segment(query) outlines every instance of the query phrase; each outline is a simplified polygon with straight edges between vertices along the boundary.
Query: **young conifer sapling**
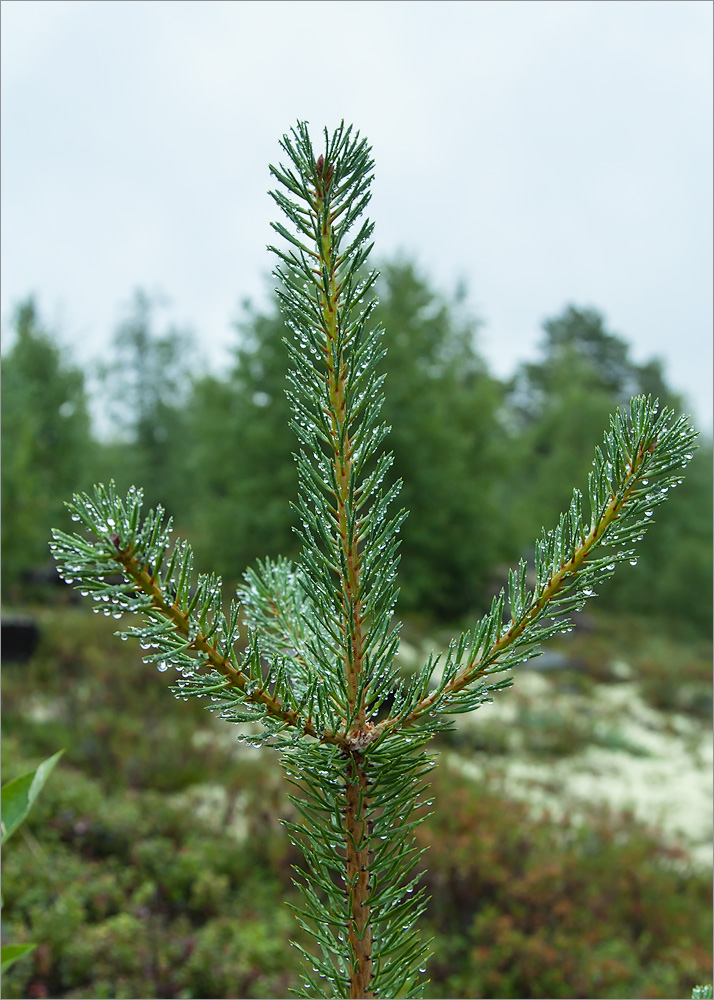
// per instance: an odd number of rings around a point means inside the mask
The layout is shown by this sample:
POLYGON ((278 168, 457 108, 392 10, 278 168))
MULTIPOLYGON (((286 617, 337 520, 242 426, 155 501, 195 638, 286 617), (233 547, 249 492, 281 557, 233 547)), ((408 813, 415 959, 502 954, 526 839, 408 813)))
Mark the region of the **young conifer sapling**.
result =
MULTIPOLYGON (((172 670, 174 695, 206 699, 206 707, 231 723, 253 723, 240 739, 278 749, 299 822, 285 824, 306 859, 299 882, 304 902, 295 915, 315 943, 314 953, 304 952, 303 998, 422 997, 428 951, 416 927, 426 902, 413 871, 419 855, 413 832, 428 808, 429 742, 454 714, 474 711, 512 683, 511 669, 537 654, 544 639, 572 628, 572 617, 620 562, 630 562, 656 508, 681 479, 697 436, 687 421, 641 396, 616 413, 595 455, 586 499, 575 489, 568 511, 535 543, 535 586, 528 588, 526 563, 521 561, 483 619, 406 681, 394 666, 400 628, 393 621, 400 526, 406 514, 394 506, 400 487, 383 485, 393 457, 383 448, 388 429, 381 420, 383 332, 371 323, 376 272, 366 270, 373 225, 362 217, 370 197, 373 163, 368 143, 343 122, 315 153, 306 124, 299 122, 281 142, 287 163, 270 169, 280 187, 271 193, 287 222, 273 224, 283 243, 270 249, 278 256, 279 296, 290 331, 290 398, 297 441, 301 554, 297 562, 266 560, 245 574, 245 584, 225 609, 218 576, 192 573, 193 555, 188 543, 171 540, 171 524, 160 507, 143 515, 140 489, 119 497, 112 482, 67 504, 81 535, 55 530, 52 547, 60 574, 108 614, 135 613, 138 622, 120 635, 135 637, 159 671, 172 670), (247 633, 239 645, 239 624, 247 633)), ((485 526, 464 524, 463 531, 483 531, 485 526)))

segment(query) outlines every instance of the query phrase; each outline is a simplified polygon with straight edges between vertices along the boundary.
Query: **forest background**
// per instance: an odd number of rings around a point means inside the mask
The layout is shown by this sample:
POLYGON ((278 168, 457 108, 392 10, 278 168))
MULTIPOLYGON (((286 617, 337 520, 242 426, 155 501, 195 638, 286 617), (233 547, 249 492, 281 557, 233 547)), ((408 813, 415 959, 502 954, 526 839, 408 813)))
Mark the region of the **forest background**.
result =
MULTIPOLYGON (((112 352, 87 373, 77 366, 45 327, 32 298, 17 308, 14 335, 3 359, 3 598, 19 597, 47 563, 49 530, 64 519, 63 499, 95 482, 114 478, 122 491, 133 483, 144 487, 147 505, 163 504, 195 548, 200 570, 214 569, 232 586, 258 557, 296 554, 295 517, 290 505, 296 494, 293 434, 288 425, 286 331, 276 303, 260 312, 245 301, 237 324, 233 366, 223 375, 201 374, 200 337, 176 328, 160 329, 160 303, 139 289, 114 335, 112 352), (99 380, 98 399, 89 400, 87 375, 99 380), (111 431, 97 434, 95 413, 111 431)), ((544 323, 538 359, 521 365, 507 382, 492 376, 478 348, 479 321, 467 313, 462 292, 445 297, 406 259, 384 262, 379 287, 378 321, 385 327, 387 394, 385 408, 395 460, 391 478, 404 480, 402 503, 410 512, 402 543, 400 610, 449 620, 484 608, 508 565, 521 556, 566 505, 574 484, 584 489, 593 443, 601 440, 610 413, 636 393, 651 394, 679 411, 683 401, 669 388, 661 361, 633 362, 626 339, 608 330, 603 316, 594 309, 570 306, 544 323)), ((711 441, 705 436, 684 485, 662 511, 637 569, 610 582, 600 604, 708 634, 711 620, 711 441)))
MULTIPOLYGON (((7 618, 20 611, 40 628, 39 645, 4 671, 4 781, 63 746, 68 752, 5 862, 3 929, 9 940, 40 942, 5 978, 6 997, 283 997, 297 976, 297 956, 286 945, 293 926, 279 899, 291 895, 291 867, 297 860, 278 819, 290 810, 276 764, 220 740, 197 705, 174 704, 137 654, 110 637, 118 623, 86 614, 47 558, 50 528, 65 525, 64 498, 98 480, 144 486, 148 505, 163 503, 196 551, 199 569, 220 571, 228 593, 255 558, 297 551, 290 502, 296 494, 293 435, 287 424, 285 329, 277 307, 241 306, 231 367, 219 376, 200 369, 200 337, 161 323, 161 303, 139 289, 114 332, 111 352, 90 369, 79 368, 29 298, 16 309, 13 333, 3 358, 3 599, 7 618)), ((599 685, 618 687, 624 657, 650 713, 691 722, 690 743, 711 718, 712 446, 704 437, 680 489, 658 513, 638 563, 609 582, 564 654, 550 700, 517 703, 522 743, 498 720, 442 740, 439 754, 487 761, 480 777, 467 779, 445 766, 435 779, 439 811, 424 827, 430 904, 424 930, 437 940, 429 995, 461 997, 686 996, 696 981, 711 980, 711 883, 706 864, 692 866, 686 847, 629 813, 598 804, 577 819, 552 804, 536 814, 489 776, 508 758, 535 759, 551 768, 593 743, 635 757, 648 754, 617 731, 600 729, 592 695, 599 685), (576 693, 580 710, 556 708, 561 692, 576 693)), ((395 258, 381 263, 378 316, 386 331, 386 417, 408 519, 403 530, 398 616, 406 619, 404 648, 438 642, 442 626, 483 612, 507 571, 566 505, 574 484, 584 488, 592 453, 615 406, 643 391, 680 410, 660 361, 633 362, 627 342, 593 309, 570 306, 544 323, 538 357, 506 380, 494 377, 479 351, 479 325, 460 292, 445 296, 409 259, 395 258)))

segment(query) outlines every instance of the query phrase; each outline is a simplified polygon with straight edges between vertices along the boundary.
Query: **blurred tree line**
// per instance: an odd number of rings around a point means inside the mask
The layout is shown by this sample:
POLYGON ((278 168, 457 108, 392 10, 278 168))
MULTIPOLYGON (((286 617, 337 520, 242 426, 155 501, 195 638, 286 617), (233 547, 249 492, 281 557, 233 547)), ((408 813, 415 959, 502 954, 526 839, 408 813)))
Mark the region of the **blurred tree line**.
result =
MULTIPOLYGON (((3 360, 2 443, 4 460, 2 500, 3 598, 21 600, 34 571, 48 562, 49 528, 66 523, 62 500, 97 481, 114 478, 122 490, 132 483, 143 486, 149 506, 161 502, 174 516, 179 533, 192 541, 201 569, 214 569, 232 583, 256 557, 298 552, 290 501, 296 496, 295 438, 288 424, 286 331, 275 300, 262 312, 244 303, 230 370, 222 376, 196 373, 193 340, 180 329, 157 330, 157 302, 138 290, 130 312, 115 332, 112 357, 98 372, 115 433, 103 441, 92 427, 86 375, 69 359, 45 327, 31 298, 17 308, 12 343, 3 360)), ((441 296, 409 261, 395 260, 382 267, 376 318, 385 328, 387 384, 384 418, 392 426, 393 478, 403 479, 402 504, 411 512, 403 529, 400 610, 444 619, 483 607, 502 580, 503 567, 528 551, 542 527, 552 527, 575 485, 585 490, 595 444, 600 442, 612 410, 635 393, 650 393, 677 409, 683 404, 667 385, 660 361, 636 365, 624 340, 608 330, 599 312, 571 307, 544 324, 538 360, 522 365, 506 383, 492 377, 477 348, 479 323, 465 311, 462 295, 441 296)), ((708 633, 711 627, 712 443, 704 439, 681 487, 659 515, 636 568, 611 580, 601 602, 628 612, 668 618, 708 633)))

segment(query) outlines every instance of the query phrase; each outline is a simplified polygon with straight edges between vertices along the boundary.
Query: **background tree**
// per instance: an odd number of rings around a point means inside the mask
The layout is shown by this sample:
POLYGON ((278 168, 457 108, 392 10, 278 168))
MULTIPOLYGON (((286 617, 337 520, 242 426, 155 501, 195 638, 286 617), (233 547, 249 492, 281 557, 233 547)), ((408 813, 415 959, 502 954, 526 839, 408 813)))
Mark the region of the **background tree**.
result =
MULTIPOLYGON (((404 479, 404 503, 410 512, 403 539, 401 608, 455 617, 483 597, 491 565, 500 555, 499 508, 499 475, 505 461, 504 434, 498 419, 501 391, 476 350, 477 321, 463 314, 458 296, 451 300, 438 294, 411 262, 385 262, 377 287, 380 302, 374 314, 385 330, 387 387, 386 420, 395 428, 392 439, 395 461, 388 480, 404 479), (478 530, 486 519, 492 520, 488 533, 478 530)), ((285 337, 289 333, 276 301, 262 313, 246 305, 237 329, 240 338, 233 368, 225 381, 210 376, 197 382, 187 411, 191 502, 180 522, 186 525, 202 562, 215 566, 228 578, 234 578, 260 555, 296 554, 298 547, 292 528, 296 522, 290 504, 295 494, 294 441, 288 422, 285 337)))
POLYGON ((297 553, 298 545, 291 528, 295 522, 290 505, 298 484, 293 460, 294 440, 288 424, 289 410, 285 394, 287 353, 283 340, 288 331, 276 305, 261 314, 246 302, 236 328, 239 338, 232 367, 225 379, 209 376, 196 381, 187 410, 187 489, 181 492, 187 506, 178 513, 187 526, 201 562, 212 565, 228 580, 238 580, 246 567, 264 554, 297 553))
MULTIPOLYGON (((550 524, 567 500, 573 480, 582 490, 586 484, 589 445, 615 405, 621 405, 633 392, 659 397, 660 403, 681 410, 683 401, 667 386, 661 362, 656 358, 640 365, 631 360, 628 342, 607 330, 603 316, 595 310, 570 306, 559 316, 545 322, 540 360, 520 366, 508 392, 514 456, 510 495, 515 536, 524 547, 543 525, 550 524)), ((706 631, 710 628, 712 591, 711 578, 711 443, 703 440, 684 487, 656 517, 663 522, 640 561, 637 571, 624 572, 602 592, 605 605, 626 612, 663 615, 706 631)))
POLYGON ((667 621, 675 634, 681 634, 683 626, 707 637, 711 636, 713 595, 712 586, 712 441, 700 440, 700 446, 688 466, 685 480, 667 505, 656 512, 657 530, 652 532, 652 544, 641 552, 636 569, 620 574, 603 593, 604 605, 613 610, 635 613, 644 617, 657 617, 661 622, 667 621))
POLYGON ((664 380, 661 363, 657 358, 638 366, 630 357, 629 346, 623 338, 607 330, 603 315, 593 308, 581 309, 569 304, 561 315, 547 320, 543 323, 544 337, 540 344, 541 360, 521 365, 512 383, 510 398, 511 404, 523 423, 538 419, 553 392, 571 367, 581 371, 588 371, 591 384, 608 395, 617 405, 624 405, 634 392, 641 392, 657 396, 663 405, 674 406, 681 402, 678 396, 670 391, 664 380))
POLYGON ((491 566, 502 556, 503 543, 500 495, 500 483, 507 457, 504 432, 498 418, 502 397, 501 386, 490 376, 476 346, 479 323, 464 312, 459 294, 449 299, 437 293, 411 262, 399 260, 383 264, 377 290, 379 302, 374 316, 384 328, 386 384, 385 418, 392 427, 391 444, 394 454, 393 478, 403 480, 402 504, 411 512, 403 528, 400 573, 401 579, 400 608, 425 610, 442 617, 453 617, 482 602, 491 566))
POLYGON ((31 296, 16 311, 13 326, 15 340, 3 359, 2 432, 3 473, 2 506, 3 594, 6 599, 16 587, 24 571, 47 562, 50 527, 63 515, 63 497, 80 484, 88 485, 93 475, 92 467, 96 452, 90 433, 90 422, 83 372, 71 363, 43 325, 31 296))
POLYGON ((529 538, 545 524, 550 523, 567 499, 572 481, 584 488, 588 467, 588 446, 615 406, 622 405, 634 394, 650 394, 660 399, 662 405, 681 409, 682 402, 665 383, 660 362, 655 359, 639 366, 631 358, 627 342, 606 328, 604 317, 594 309, 579 309, 571 305, 559 316, 546 320, 543 325, 545 335, 540 345, 540 359, 520 366, 509 387, 508 400, 518 460, 513 467, 517 482, 513 490, 516 527, 523 538, 529 538), (520 487, 527 484, 527 495, 520 487))
POLYGON ((140 289, 135 292, 127 318, 118 326, 112 342, 113 357, 98 368, 107 393, 108 406, 113 432, 111 447, 106 449, 106 462, 116 480, 124 486, 135 480, 144 482, 147 499, 153 504, 160 503, 173 514, 184 486, 183 465, 184 459, 183 440, 185 429, 183 409, 190 385, 188 351, 192 341, 186 332, 170 326, 162 335, 154 331, 154 316, 160 301, 140 289))

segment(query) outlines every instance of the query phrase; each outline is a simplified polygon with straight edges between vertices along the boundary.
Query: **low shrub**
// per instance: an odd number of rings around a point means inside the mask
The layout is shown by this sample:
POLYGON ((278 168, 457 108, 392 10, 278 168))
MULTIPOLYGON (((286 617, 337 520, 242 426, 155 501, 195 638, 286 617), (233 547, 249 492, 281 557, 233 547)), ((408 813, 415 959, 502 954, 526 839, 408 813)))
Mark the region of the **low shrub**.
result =
MULTIPOLYGON (((197 704, 168 701, 162 680, 121 644, 105 642, 115 624, 71 609, 41 614, 44 635, 58 635, 58 653, 46 638, 31 662, 4 669, 3 781, 29 770, 59 745, 68 750, 5 858, 3 932, 11 942, 39 942, 35 951, 16 963, 4 978, 4 998, 143 998, 285 997, 296 984, 301 961, 287 939, 294 936, 306 947, 283 900, 299 902, 292 884, 293 865, 302 862, 279 822, 292 814, 277 759, 219 740, 209 716, 197 704)), ((428 847, 426 880, 431 899, 422 930, 435 937, 429 997, 688 997, 695 982, 711 981, 711 882, 705 874, 687 869, 684 856, 628 817, 594 810, 584 823, 533 817, 524 804, 511 801, 495 788, 452 773, 443 763, 434 770, 433 786, 440 808, 419 830, 419 846, 428 847)))
POLYGON ((432 899, 427 914, 428 928, 435 936, 435 956, 430 966, 432 997, 603 997, 688 997, 695 982, 711 979, 711 882, 705 873, 689 870, 682 851, 667 845, 629 816, 598 809, 583 822, 532 817, 525 804, 510 801, 484 783, 471 784, 441 768, 437 794, 441 807, 418 834, 422 846, 429 846, 427 881, 432 899))

